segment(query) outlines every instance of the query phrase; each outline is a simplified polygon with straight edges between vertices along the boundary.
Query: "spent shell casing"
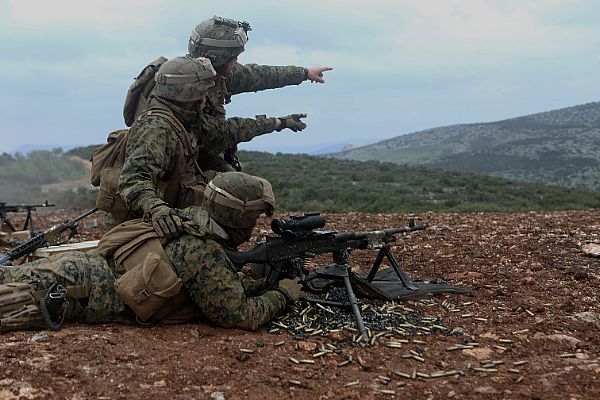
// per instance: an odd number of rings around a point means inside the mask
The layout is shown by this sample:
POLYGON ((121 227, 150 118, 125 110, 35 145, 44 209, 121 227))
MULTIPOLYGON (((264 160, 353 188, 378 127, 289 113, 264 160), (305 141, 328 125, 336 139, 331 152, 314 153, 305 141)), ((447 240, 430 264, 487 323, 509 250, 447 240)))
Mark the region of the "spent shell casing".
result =
POLYGON ((404 373, 399 371, 394 371, 393 373, 398 376, 403 377, 407 379, 411 379, 411 375, 409 374, 404 373))
POLYGON ((342 386, 344 387, 348 387, 355 386, 360 384, 360 381, 358 380, 354 381, 352 381, 347 383, 342 386))
POLYGON ((288 383, 292 385, 302 386, 302 382, 297 380, 288 380, 288 383))
POLYGON ((298 363, 307 364, 315 364, 315 361, 310 359, 302 359, 298 360, 300 362, 298 363))
POLYGON ((254 353, 254 350, 251 349, 241 348, 239 350, 244 353, 254 353))
POLYGON ((386 389, 378 389, 377 391, 383 394, 390 395, 395 395, 395 391, 386 389))
POLYGON ((529 363, 529 361, 527 360, 521 360, 519 361, 513 362, 514 367, 515 366, 519 366, 524 365, 529 363))
POLYGON ((380 380, 388 382, 391 381, 391 378, 386 376, 380 375, 378 377, 380 380))
POLYGON ((559 355, 560 358, 575 358, 576 356, 576 354, 574 353, 564 353, 559 355))
POLYGON ((508 372, 512 373, 516 373, 516 374, 520 373, 520 370, 518 369, 511 368, 507 370, 508 372))
POLYGON ((318 352, 312 355, 313 358, 316 358, 324 356, 326 354, 330 353, 330 351, 321 351, 319 352, 318 352))
POLYGON ((285 344, 285 341, 280 341, 276 343, 275 342, 274 346, 277 347, 281 346, 285 344))
POLYGON ((476 367, 471 369, 478 372, 498 372, 498 369, 494 368, 481 368, 476 367))
POLYGON ((499 343, 514 343, 514 341, 510 339, 499 339, 499 341, 498 339, 499 343))
POLYGON ((344 360, 346 361, 343 361, 337 364, 337 367, 342 367, 347 365, 352 361, 348 360, 344 360))
POLYGON ((290 361, 295 364, 300 364, 300 361, 293 357, 289 357, 289 361, 290 361))
POLYGON ((516 381, 516 383, 520 383, 523 379, 524 378, 522 374, 516 381))

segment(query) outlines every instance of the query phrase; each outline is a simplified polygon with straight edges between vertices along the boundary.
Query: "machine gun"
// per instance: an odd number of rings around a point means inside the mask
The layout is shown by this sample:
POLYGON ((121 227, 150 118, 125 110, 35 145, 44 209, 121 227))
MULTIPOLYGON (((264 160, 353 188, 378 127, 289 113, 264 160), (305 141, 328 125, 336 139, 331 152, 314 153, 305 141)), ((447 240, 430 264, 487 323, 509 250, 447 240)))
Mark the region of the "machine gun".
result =
POLYGON ((276 235, 267 236, 265 240, 249 250, 241 252, 227 250, 227 255, 237 269, 249 263, 265 264, 270 268, 267 274, 269 283, 273 288, 280 279, 300 277, 302 284, 309 290, 316 291, 315 282, 320 279, 343 283, 349 302, 337 302, 313 298, 307 300, 327 305, 343 307, 350 306, 355 317, 359 331, 366 339, 367 333, 362 318, 353 287, 359 286, 361 291, 370 291, 388 299, 392 298, 375 285, 376 276, 383 261, 387 259, 395 274, 393 298, 408 298, 420 296, 426 293, 455 292, 464 292, 464 289, 446 285, 412 281, 401 268, 398 261, 390 249, 389 243, 396 241, 396 235, 426 229, 426 225, 417 225, 411 216, 407 226, 366 232, 353 232, 321 231, 315 230, 325 226, 326 218, 318 212, 285 218, 274 219, 271 224, 271 228, 276 235), (349 253, 355 249, 379 249, 378 253, 366 279, 354 274, 349 263, 349 253), (333 263, 309 272, 305 266, 305 261, 318 255, 332 253, 333 263))
POLYGON ((48 207, 54 207, 56 204, 49 204, 47 200, 42 204, 34 204, 36 205, 28 204, 12 205, 8 205, 4 202, 0 202, 0 231, 5 225, 13 232, 17 230, 7 218, 6 213, 23 212, 27 211, 27 216, 22 230, 27 230, 29 226, 29 228, 32 235, 33 235, 35 230, 31 212, 36 210, 37 208, 48 207))
POLYGON ((68 231, 70 237, 76 234, 77 222, 97 211, 99 208, 93 208, 71 220, 56 225, 36 235, 30 239, 22 242, 17 246, 6 253, 0 253, 0 266, 5 266, 10 265, 10 262, 27 255, 39 248, 45 245, 52 245, 60 243, 63 233, 68 231))

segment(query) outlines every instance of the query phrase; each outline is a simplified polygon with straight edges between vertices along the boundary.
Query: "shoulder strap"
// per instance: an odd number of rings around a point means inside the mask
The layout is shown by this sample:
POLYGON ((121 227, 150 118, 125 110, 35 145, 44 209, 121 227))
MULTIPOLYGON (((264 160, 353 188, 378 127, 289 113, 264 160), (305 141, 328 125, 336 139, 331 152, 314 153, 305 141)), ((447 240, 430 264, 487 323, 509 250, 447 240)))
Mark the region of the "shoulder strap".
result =
POLYGON ((192 146, 189 134, 183 125, 176 117, 169 113, 163 110, 159 109, 149 109, 140 115, 137 119, 138 121, 145 116, 158 116, 168 121, 172 126, 176 128, 177 134, 182 141, 186 152, 192 155, 192 146))
MULTIPOLYGON (((176 128, 177 135, 181 140, 184 147, 184 151, 188 157, 193 155, 193 150, 190 138, 188 132, 181 122, 173 115, 161 109, 149 109, 143 113, 138 117, 136 121, 139 121, 142 117, 147 116, 159 116, 164 119, 168 121, 172 126, 176 128)), ((200 175, 204 176, 203 172, 198 165, 196 160, 194 158, 193 162, 195 168, 200 175)))

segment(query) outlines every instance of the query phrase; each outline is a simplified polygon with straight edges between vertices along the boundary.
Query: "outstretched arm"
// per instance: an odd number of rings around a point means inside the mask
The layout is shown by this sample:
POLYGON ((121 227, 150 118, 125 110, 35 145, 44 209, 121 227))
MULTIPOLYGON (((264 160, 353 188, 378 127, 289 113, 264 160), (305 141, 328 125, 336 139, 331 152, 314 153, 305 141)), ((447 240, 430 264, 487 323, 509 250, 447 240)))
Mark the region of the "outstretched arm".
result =
POLYGON ((333 69, 330 67, 317 67, 307 68, 295 66, 274 66, 251 64, 242 65, 236 62, 231 76, 226 83, 230 95, 248 92, 253 92, 293 85, 298 85, 304 81, 309 80, 315 82, 324 83, 323 72, 333 69))
POLYGON ((219 153, 240 143, 249 141, 254 137, 280 130, 287 128, 295 132, 303 130, 306 126, 300 119, 305 117, 305 114, 293 114, 289 116, 276 118, 269 118, 265 116, 257 116, 257 118, 244 118, 234 117, 224 120, 206 115, 203 116, 198 138, 201 147, 215 153, 219 153))

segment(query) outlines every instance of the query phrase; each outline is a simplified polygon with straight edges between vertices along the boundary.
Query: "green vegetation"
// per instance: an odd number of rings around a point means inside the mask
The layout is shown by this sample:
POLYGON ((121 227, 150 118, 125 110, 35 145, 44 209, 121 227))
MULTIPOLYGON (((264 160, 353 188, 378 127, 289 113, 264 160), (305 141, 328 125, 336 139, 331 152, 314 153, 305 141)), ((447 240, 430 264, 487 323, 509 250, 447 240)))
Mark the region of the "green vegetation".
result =
MULTIPOLYGON (((488 211, 509 212, 536 210, 584 209, 600 207, 600 193, 532 183, 517 182, 495 177, 479 176, 470 173, 454 172, 373 161, 362 162, 304 155, 276 154, 240 151, 239 155, 245 172, 265 177, 273 184, 277 200, 277 207, 279 211, 378 212, 418 212, 425 211, 468 212, 488 211)), ((85 171, 80 162, 70 159, 75 154, 86 160, 96 146, 89 146, 64 153, 60 150, 31 152, 26 156, 0 155, 0 201, 12 203, 41 202, 47 199, 61 207, 85 208, 93 206, 96 193, 92 186, 85 186, 85 171), (84 185, 72 190, 41 192, 40 184, 67 182, 71 180, 81 181, 84 185)))
POLYGON ((25 155, 18 153, 14 156, 5 153, 0 156, 0 201, 8 203, 39 203, 47 200, 61 207, 77 208, 86 207, 95 204, 95 192, 90 188, 80 187, 72 191, 52 190, 42 194, 41 185, 72 181, 80 179, 88 173, 79 161, 75 160, 63 153, 62 149, 58 148, 51 151, 33 151, 25 155))
POLYGON ((596 102, 492 123, 463 124, 436 128, 400 136, 370 145, 333 154, 332 157, 365 161, 376 160, 456 171, 470 172, 506 178, 513 180, 537 182, 568 187, 600 191, 600 102, 596 102))
POLYGON ((342 212, 353 211, 376 212, 431 211, 461 212, 484 211, 514 212, 518 211, 541 210, 584 209, 600 207, 600 193, 551 186, 535 183, 516 182, 500 178, 480 176, 469 173, 451 172, 372 161, 363 162, 299 155, 240 152, 240 157, 245 172, 265 177, 273 184, 279 210, 292 211, 319 211, 342 212))

